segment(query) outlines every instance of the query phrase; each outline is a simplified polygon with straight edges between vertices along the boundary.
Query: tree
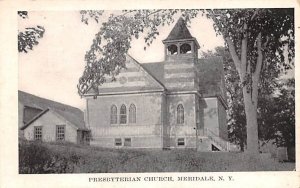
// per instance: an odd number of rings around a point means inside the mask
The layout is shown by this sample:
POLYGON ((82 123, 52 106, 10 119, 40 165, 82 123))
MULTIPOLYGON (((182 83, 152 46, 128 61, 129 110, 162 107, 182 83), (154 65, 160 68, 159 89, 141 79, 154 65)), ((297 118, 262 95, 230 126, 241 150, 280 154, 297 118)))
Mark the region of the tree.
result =
MULTIPOLYGON (((30 50, 33 50, 33 46, 39 44, 38 39, 43 37, 45 30, 43 26, 38 25, 35 27, 29 27, 25 28, 25 31, 19 31, 18 36, 18 51, 27 53, 29 49, 30 50)), ((28 17, 28 12, 26 11, 18 11, 18 15, 23 19, 29 18, 28 17)))
POLYGON ((223 35, 234 63, 239 75, 242 85, 243 96, 245 108, 247 131, 247 150, 251 153, 258 153, 258 129, 257 116, 258 88, 261 77, 261 72, 264 62, 268 62, 276 68, 281 68, 282 65, 286 70, 290 68, 289 64, 292 60, 294 56, 294 26, 293 22, 294 18, 294 9, 235 9, 233 10, 208 10, 208 17, 214 20, 216 32, 223 35), (284 58, 283 49, 286 44, 289 48, 289 61, 285 61, 284 58))
POLYGON ((279 84, 279 90, 277 95, 273 97, 272 105, 269 105, 269 112, 265 115, 268 115, 270 120, 272 123, 272 128, 274 132, 273 138, 276 139, 276 145, 286 147, 288 148, 295 147, 295 81, 293 77, 289 79, 283 80, 279 84))
MULTIPOLYGON (((279 70, 268 67, 268 65, 265 61, 265 65, 262 69, 262 73, 265 75, 261 79, 259 86, 258 105, 258 136, 260 141, 276 141, 274 144, 278 146, 292 147, 295 145, 294 134, 295 130, 294 115, 294 100, 293 96, 294 88, 293 84, 294 78, 283 82, 281 78, 282 74, 279 70), (287 142, 283 141, 285 140, 290 140, 287 142)), ((220 46, 215 48, 215 52, 210 51, 206 52, 202 52, 201 56, 205 57, 220 56, 223 58, 224 69, 225 73, 225 83, 227 94, 228 108, 227 112, 228 116, 228 120, 229 140, 239 145, 243 151, 246 143, 246 118, 244 109, 242 89, 238 74, 231 57, 228 48, 220 46)))
POLYGON ((278 147, 285 147, 287 148, 289 160, 295 161, 295 89, 294 85, 295 81, 294 78, 286 79, 280 78, 278 82, 278 87, 275 94, 270 97, 263 100, 259 99, 259 114, 258 118, 259 130, 259 136, 261 140, 266 141, 272 141, 278 147))
POLYGON ((207 10, 177 10, 136 10, 124 11, 118 15, 111 15, 108 19, 108 21, 103 23, 93 42, 90 49, 86 54, 85 59, 87 63, 83 75, 79 80, 78 89, 80 95, 85 94, 89 89, 93 88, 97 96, 98 86, 105 82, 105 75, 110 75, 114 78, 119 73, 120 69, 125 68, 125 55, 128 51, 133 35, 136 39, 142 34, 146 32, 144 37, 146 45, 150 45, 159 33, 157 27, 163 25, 172 23, 176 15, 180 14, 187 23, 201 13, 214 21, 214 26, 216 33, 222 35, 227 45, 240 79, 243 96, 243 100, 246 117, 247 131, 247 150, 251 153, 258 153, 258 129, 257 116, 258 88, 262 75, 262 68, 268 63, 273 69, 290 68, 290 63, 294 56, 294 9, 229 9, 207 10), (288 56, 289 61, 284 61, 284 46, 288 46, 288 56))

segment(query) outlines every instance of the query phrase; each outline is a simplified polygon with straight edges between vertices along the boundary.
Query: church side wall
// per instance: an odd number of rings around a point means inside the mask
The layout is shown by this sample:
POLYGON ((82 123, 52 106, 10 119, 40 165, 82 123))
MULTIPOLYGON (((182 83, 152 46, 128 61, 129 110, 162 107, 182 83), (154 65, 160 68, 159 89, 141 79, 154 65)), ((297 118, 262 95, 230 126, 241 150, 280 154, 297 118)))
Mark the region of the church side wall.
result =
POLYGON ((168 103, 169 128, 170 140, 170 147, 173 148, 196 148, 196 133, 195 126, 196 128, 195 107, 195 102, 196 98, 195 94, 179 94, 175 95, 168 95, 167 99, 168 103), (177 105, 182 104, 184 108, 184 123, 182 124, 178 124, 177 121, 177 105), (178 139, 184 139, 185 144, 182 146, 178 145, 178 139))
POLYGON ((227 123, 226 112, 225 108, 221 102, 217 97, 212 97, 208 98, 200 98, 199 101, 199 109, 197 113, 199 118, 198 122, 199 126, 198 133, 198 139, 199 137, 197 144, 198 150, 203 151, 212 151, 212 145, 216 145, 212 139, 209 137, 219 137, 223 139, 224 140, 228 140, 227 123))
MULTIPOLYGON (((203 132, 205 128, 213 132, 214 134, 219 135, 219 127, 218 108, 218 99, 214 97, 212 98, 206 98, 200 99, 200 122, 200 126, 202 129, 203 132), (202 120, 201 118, 202 116, 202 120)), ((201 135, 204 135, 204 131, 203 134, 201 135)))
POLYGON ((100 96, 96 99, 87 99, 89 116, 89 123, 92 135, 92 140, 89 144, 104 147, 124 147, 125 139, 131 139, 131 146, 127 146, 125 147, 138 148, 162 148, 162 121, 163 123, 162 112, 163 93, 141 93, 139 94, 116 95, 104 96, 100 96), (117 106, 117 124, 110 125, 110 113, 112 104, 117 106), (120 124, 120 108, 122 104, 126 105, 127 119, 127 124, 120 124), (131 104, 134 104, 136 108, 136 123, 129 123, 129 108, 131 104), (121 146, 116 146, 115 143, 116 139, 121 139, 121 146))
POLYGON ((220 131, 219 133, 220 137, 224 139, 224 140, 228 140, 228 136, 227 123, 227 116, 226 111, 222 103, 218 100, 218 109, 219 119, 218 117, 219 123, 219 131, 220 131))
POLYGON ((164 94, 162 100, 163 98, 161 106, 162 110, 161 114, 163 118, 163 148, 169 148, 170 146, 170 137, 169 126, 168 109, 167 103, 168 103, 167 99, 167 95, 164 94))

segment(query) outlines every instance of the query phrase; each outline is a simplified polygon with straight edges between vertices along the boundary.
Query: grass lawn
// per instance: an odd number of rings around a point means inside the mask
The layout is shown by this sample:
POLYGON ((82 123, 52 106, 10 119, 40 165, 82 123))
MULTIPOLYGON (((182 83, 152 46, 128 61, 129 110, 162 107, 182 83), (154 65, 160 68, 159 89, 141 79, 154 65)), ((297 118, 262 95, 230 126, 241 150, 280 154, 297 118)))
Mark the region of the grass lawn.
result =
POLYGON ((166 150, 116 149, 99 148, 88 146, 64 145, 57 145, 53 144, 48 147, 59 152, 63 152, 76 153, 80 158, 79 163, 75 169, 75 172, 82 173, 128 172, 211 172, 234 171, 290 171, 295 169, 295 163, 281 163, 273 159, 261 157, 250 157, 244 153, 212 152, 198 152, 194 150, 187 149, 177 150, 166 150))
MULTIPOLYGON (((263 157, 250 157, 244 153, 212 152, 198 152, 194 150, 187 149, 177 150, 165 150, 125 149, 114 149, 100 148, 89 146, 81 146, 70 144, 49 144, 43 143, 42 146, 49 150, 50 155, 59 156, 67 161, 75 161, 72 165, 72 170, 66 171, 54 171, 54 173, 63 173, 67 172, 76 173, 111 173, 146 172, 220 172, 243 171, 290 171, 295 169, 295 163, 286 162, 282 163, 278 162, 274 159, 263 157)), ((28 155, 33 155, 32 152, 28 155)))

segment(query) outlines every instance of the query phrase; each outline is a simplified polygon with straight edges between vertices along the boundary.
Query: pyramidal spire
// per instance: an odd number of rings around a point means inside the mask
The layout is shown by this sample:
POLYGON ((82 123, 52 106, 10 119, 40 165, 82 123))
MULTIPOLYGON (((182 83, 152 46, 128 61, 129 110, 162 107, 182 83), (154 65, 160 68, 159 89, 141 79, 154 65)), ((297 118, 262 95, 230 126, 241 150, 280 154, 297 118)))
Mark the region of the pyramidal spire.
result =
POLYGON ((180 17, 175 25, 168 36, 164 41, 178 40, 183 39, 191 39, 193 38, 186 25, 186 23, 182 17, 180 17))

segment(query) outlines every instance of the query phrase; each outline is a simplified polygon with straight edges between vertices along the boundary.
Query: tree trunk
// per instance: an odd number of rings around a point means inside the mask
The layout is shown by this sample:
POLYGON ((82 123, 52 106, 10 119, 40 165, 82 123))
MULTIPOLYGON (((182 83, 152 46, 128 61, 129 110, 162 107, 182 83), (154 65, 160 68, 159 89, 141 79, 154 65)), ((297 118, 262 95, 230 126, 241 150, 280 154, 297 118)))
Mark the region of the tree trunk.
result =
POLYGON ((261 33, 259 33, 257 37, 257 51, 258 55, 257 59, 254 74, 253 72, 252 74, 250 62, 248 66, 251 69, 247 69, 247 73, 251 75, 251 90, 249 91, 244 85, 243 90, 245 108, 247 131, 247 152, 253 154, 258 154, 259 152, 259 146, 258 129, 257 114, 258 92, 258 83, 259 83, 262 64, 263 58, 262 46, 261 33))
POLYGON ((253 154, 257 154, 258 152, 258 132, 257 113, 257 106, 253 103, 257 102, 257 100, 257 98, 252 99, 251 94, 251 92, 247 92, 247 90, 245 86, 243 89, 243 94, 245 109, 246 118, 247 138, 247 147, 246 151, 249 153, 253 154), (255 100, 256 100, 256 101, 252 101, 255 100))
MULTIPOLYGON (((240 77, 241 83, 244 83, 247 75, 251 75, 251 82, 243 86, 242 87, 246 119, 247 141, 246 152, 253 154, 258 154, 259 150, 258 139, 258 130, 257 113, 258 91, 258 86, 263 58, 262 49, 261 32, 257 37, 257 48, 258 56, 254 74, 251 70, 251 63, 247 61, 247 51, 248 35, 246 31, 242 40, 241 49, 241 53, 240 60, 237 54, 235 47, 232 41, 229 37, 225 38, 229 48, 230 53, 233 59, 235 65, 240 77), (250 89, 246 86, 250 84, 250 89)), ((247 24, 244 24, 244 30, 247 31, 247 24)))

